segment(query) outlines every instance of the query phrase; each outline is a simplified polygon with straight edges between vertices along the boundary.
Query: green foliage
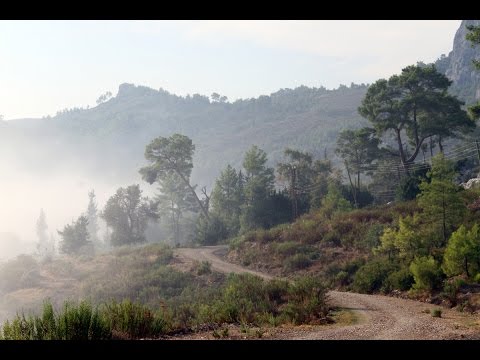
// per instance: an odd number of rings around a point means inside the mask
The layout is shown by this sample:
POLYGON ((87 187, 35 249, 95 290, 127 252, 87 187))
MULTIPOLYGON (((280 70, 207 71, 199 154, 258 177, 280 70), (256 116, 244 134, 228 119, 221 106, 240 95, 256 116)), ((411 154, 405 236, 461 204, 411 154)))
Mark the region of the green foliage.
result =
POLYGON ((11 321, 6 321, 3 326, 0 338, 7 340, 92 340, 107 339, 111 338, 112 331, 103 315, 88 302, 81 302, 77 305, 67 302, 60 313, 55 314, 51 303, 47 302, 44 304, 42 316, 32 316, 18 315, 11 321))
POLYGON ((444 75, 438 72, 434 65, 428 66, 412 66, 402 69, 402 74, 391 76, 388 80, 382 79, 377 81, 368 88, 367 93, 359 109, 359 113, 370 121, 379 136, 390 132, 396 138, 398 146, 395 152, 403 165, 406 166, 415 160, 425 139, 436 136, 439 140, 455 136, 460 132, 464 132, 474 128, 475 124, 461 107, 463 103, 453 96, 449 95, 447 91, 452 82, 444 75), (405 148, 405 141, 401 138, 406 132, 411 149, 405 148))
POLYGON ((137 304, 127 300, 120 303, 113 302, 105 305, 104 311, 106 320, 107 319, 115 337, 125 339, 131 339, 149 337, 153 337, 164 333, 168 330, 166 321, 159 314, 155 314, 148 308, 143 305, 137 304))
POLYGON ((152 203, 146 197, 142 197, 142 192, 138 184, 131 185, 126 188, 120 187, 113 196, 109 198, 101 215, 101 216, 112 230, 110 237, 110 241, 112 245, 117 246, 136 243, 140 243, 146 241, 145 232, 149 219, 156 219, 156 204, 152 203))
POLYGON ((480 284, 480 273, 476 275, 475 274, 474 280, 475 282, 480 284))
POLYGON ((359 208, 359 201, 357 195, 361 188, 360 182, 362 173, 366 173, 369 169, 374 161, 380 157, 380 152, 378 148, 379 144, 379 139, 375 135, 374 129, 364 128, 357 130, 343 130, 339 135, 337 141, 336 153, 342 158, 346 169, 353 196, 355 206, 359 208))
POLYGON ((338 212, 343 212, 348 211, 352 209, 351 203, 343 197, 338 186, 332 183, 328 185, 328 192, 322 202, 322 212, 326 214, 327 217, 331 217, 334 214, 338 212))
MULTIPOLYGON (((161 180, 158 180, 160 187, 160 192, 155 198, 158 204, 158 210, 159 216, 169 222, 173 236, 173 245, 179 245, 181 238, 181 230, 180 221, 185 212, 198 212, 198 205, 192 193, 189 189, 188 185, 183 182, 177 173, 171 173, 163 176, 161 180)), ((203 213, 202 221, 207 223, 206 226, 208 226, 208 220, 203 213)))
MULTIPOLYGON (((476 45, 480 44, 480 26, 476 26, 471 25, 467 26, 467 28, 468 32, 469 31, 466 36, 466 39, 472 43, 472 47, 476 45)), ((473 63, 477 69, 480 69, 480 60, 474 58, 473 63)))
POLYGON ((309 256, 305 254, 299 253, 296 254, 285 259, 284 264, 284 266, 285 270, 289 272, 304 269, 310 266, 312 262, 309 256))
POLYGON ((417 215, 412 216, 407 216, 399 219, 399 229, 397 230, 390 228, 386 228, 380 239, 381 245, 377 248, 374 249, 374 253, 380 253, 387 254, 390 260, 397 256, 408 263, 417 255, 426 253, 424 241, 422 234, 418 229, 419 227, 419 220, 417 215))
POLYGON ((229 232, 225 224, 220 217, 215 214, 210 214, 210 220, 205 219, 202 213, 198 218, 196 223, 195 240, 198 243, 202 245, 215 245, 227 239, 229 235, 229 232))
POLYGON ((240 228, 240 221, 241 207, 244 202, 244 194, 243 189, 244 183, 244 179, 241 171, 237 173, 235 169, 229 165, 228 164, 217 179, 211 194, 211 199, 212 213, 218 217, 223 223, 226 229, 227 237, 237 235, 240 228))
POLYGON ((211 267, 211 263, 208 261, 202 261, 199 265, 197 271, 197 275, 207 275, 212 273, 211 267))
POLYGON ((310 208, 317 209, 321 207, 322 202, 324 198, 328 192, 328 186, 331 181, 330 177, 339 177, 338 173, 336 174, 333 168, 333 165, 331 161, 327 159, 322 160, 316 160, 313 164, 312 168, 313 174, 311 186, 312 186, 312 190, 307 194, 309 194, 308 199, 310 208))
POLYGON ((442 314, 442 310, 439 308, 435 308, 431 310, 431 314, 433 318, 434 317, 441 318, 442 314))
POLYGON ((277 165, 278 180, 286 183, 286 189, 288 192, 288 196, 291 201, 296 201, 297 215, 298 216, 306 212, 312 207, 320 207, 321 201, 327 192, 328 178, 332 173, 332 165, 330 160, 314 160, 312 154, 288 148, 284 152, 285 159, 277 165), (301 192, 298 190, 309 189, 311 191, 301 192))
POLYGON ((386 291, 398 290, 402 291, 406 291, 410 289, 414 283, 414 278, 409 268, 405 267, 393 272, 389 274, 384 283, 383 289, 386 291))
POLYGON ((463 225, 451 235, 446 248, 442 267, 447 276, 452 276, 464 274, 468 277, 474 277, 480 270, 480 229, 478 224, 474 224, 472 228, 469 230, 463 225))
POLYGON ((402 177, 399 184, 396 189, 396 193, 395 197, 397 201, 406 201, 415 199, 421 192, 420 187, 420 182, 427 180, 426 174, 428 169, 423 169, 419 170, 413 172, 409 175, 402 177))
POLYGON ((62 238, 60 245, 60 252, 67 254, 78 254, 81 252, 92 252, 87 250, 91 243, 89 240, 88 223, 87 217, 82 215, 77 220, 72 222, 72 224, 68 224, 64 227, 63 231, 58 231, 58 232, 62 238))
POLYGON ((381 224, 373 224, 369 226, 368 230, 365 235, 365 236, 360 239, 359 244, 361 247, 367 250, 373 249, 379 246, 381 242, 380 238, 383 234, 385 230, 385 225, 381 224))
POLYGON ((466 212, 466 207, 462 200, 460 192, 460 187, 454 183, 456 175, 451 161, 445 159, 444 155, 440 154, 431 159, 433 160, 432 168, 427 175, 431 182, 423 181, 420 185, 421 193, 418 197, 418 204, 422 209, 421 218, 423 222, 428 224, 428 228, 432 236, 433 246, 440 247, 444 247, 450 235, 461 222, 466 212))
POLYGON ((208 208, 198 197, 193 186, 190 183, 190 177, 193 166, 193 162, 192 158, 195 150, 195 146, 190 138, 186 136, 177 133, 168 138, 162 137, 158 137, 154 139, 146 146, 145 153, 145 157, 151 164, 142 168, 139 171, 143 179, 149 183, 159 182, 163 193, 174 193, 176 197, 183 199, 187 198, 187 192, 194 199, 206 218, 208 219, 208 208), (177 188, 172 189, 172 183, 177 184, 177 188))
POLYGON ((354 276, 353 287, 356 291, 363 293, 371 293, 380 290, 389 274, 395 270, 395 266, 388 259, 378 258, 380 259, 375 259, 367 263, 358 270, 354 276))
POLYGON ((269 202, 269 194, 273 192, 274 173, 274 169, 266 166, 267 160, 266 152, 254 145, 247 151, 243 162, 243 166, 246 172, 246 181, 244 186, 245 202, 242 209, 241 224, 242 231, 246 231, 258 228, 267 228, 270 221, 269 216, 272 208, 269 202))
POLYGON ((410 270, 413 275, 415 283, 414 282, 413 288, 417 290, 425 290, 430 291, 438 288, 441 282, 442 278, 442 273, 440 268, 433 257, 427 256, 415 258, 410 265, 410 270))
POLYGON ((326 288, 319 279, 311 276, 306 276, 297 279, 294 284, 290 288, 288 293, 289 298, 284 311, 287 318, 293 323, 298 324, 309 322, 318 319, 325 318, 328 312, 328 308, 325 301, 326 297, 326 288))
POLYGON ((216 304, 219 316, 229 322, 260 324, 267 322, 280 323, 284 322, 305 323, 312 322, 324 319, 329 310, 326 304, 326 288, 318 279, 310 277, 297 278, 293 283, 282 280, 275 280, 267 282, 257 277, 247 274, 231 275, 228 280, 223 295, 222 301, 216 304))

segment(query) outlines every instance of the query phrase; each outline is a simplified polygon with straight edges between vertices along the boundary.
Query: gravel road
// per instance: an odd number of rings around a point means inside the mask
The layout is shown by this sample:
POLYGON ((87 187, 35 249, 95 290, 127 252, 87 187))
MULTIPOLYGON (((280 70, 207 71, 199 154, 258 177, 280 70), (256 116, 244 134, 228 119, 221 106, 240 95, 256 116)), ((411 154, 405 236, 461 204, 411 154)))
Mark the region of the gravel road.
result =
MULTIPOLYGON (((461 313, 455 310, 442 308, 442 318, 433 318, 429 311, 437 306, 417 301, 377 295, 371 295, 334 291, 329 291, 328 296, 331 304, 338 307, 353 311, 359 320, 357 324, 349 326, 320 326, 299 330, 290 329, 280 333, 274 338, 283 339, 340 339, 470 339, 480 339, 480 318, 476 315, 461 313)), ((217 254, 225 253, 229 249, 225 246, 212 246, 196 248, 182 248, 176 249, 177 256, 184 259, 201 261, 206 260, 211 263, 213 269, 221 272, 250 273, 257 275, 265 279, 273 279, 270 275, 244 268, 238 265, 225 262, 217 254)))

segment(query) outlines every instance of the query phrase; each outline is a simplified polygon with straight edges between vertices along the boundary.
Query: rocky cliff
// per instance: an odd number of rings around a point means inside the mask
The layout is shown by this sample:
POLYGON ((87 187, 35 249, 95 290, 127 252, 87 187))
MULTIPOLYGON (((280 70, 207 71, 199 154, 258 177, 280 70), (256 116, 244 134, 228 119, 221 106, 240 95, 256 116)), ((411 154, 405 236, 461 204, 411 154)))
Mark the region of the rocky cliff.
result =
POLYGON ((476 58, 480 58, 480 46, 472 47, 471 42, 467 41, 465 37, 468 32, 465 26, 470 25, 480 26, 480 20, 463 20, 454 38, 453 48, 449 55, 440 57, 437 61, 436 65, 439 71, 444 72, 447 77, 453 81, 451 91, 468 103, 472 103, 476 101, 480 100, 480 71, 476 70, 471 61, 476 58))

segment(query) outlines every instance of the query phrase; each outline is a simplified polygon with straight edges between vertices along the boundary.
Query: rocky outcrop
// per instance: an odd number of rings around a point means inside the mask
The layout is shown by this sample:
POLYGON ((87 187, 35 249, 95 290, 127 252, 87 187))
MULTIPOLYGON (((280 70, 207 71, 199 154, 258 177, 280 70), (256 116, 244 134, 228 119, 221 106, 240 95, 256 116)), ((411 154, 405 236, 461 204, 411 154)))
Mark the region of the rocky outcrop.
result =
POLYGON ((453 48, 447 57, 441 57, 436 63, 437 69, 445 74, 453 82, 451 91, 468 103, 472 103, 476 101, 480 100, 480 71, 475 69, 471 60, 480 58, 480 44, 472 48, 472 43, 464 38, 468 32, 466 25, 471 25, 480 26, 480 20, 463 20, 454 38, 453 48))
POLYGON ((477 188, 480 187, 480 178, 476 177, 478 178, 473 178, 469 180, 465 183, 461 183, 461 186, 465 189, 477 188))

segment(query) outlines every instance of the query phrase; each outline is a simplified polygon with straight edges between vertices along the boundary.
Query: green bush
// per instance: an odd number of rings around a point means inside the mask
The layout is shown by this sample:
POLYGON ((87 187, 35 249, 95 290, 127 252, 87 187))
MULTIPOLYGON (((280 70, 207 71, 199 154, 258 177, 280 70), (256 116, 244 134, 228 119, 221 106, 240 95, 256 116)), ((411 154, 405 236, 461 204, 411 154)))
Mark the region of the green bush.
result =
POLYGON ((318 278, 306 276, 297 279, 288 290, 289 300, 285 307, 284 314, 289 320, 296 324, 306 323, 314 320, 315 319, 324 319, 329 311, 326 302, 326 288, 318 278))
POLYGON ((431 313, 432 317, 436 317, 441 318, 442 314, 442 310, 439 308, 435 308, 431 310, 431 313))
POLYGON ((147 337, 153 337, 157 335, 165 333, 168 328, 166 321, 160 316, 155 314, 146 306, 140 304, 132 303, 129 299, 120 303, 114 301, 105 305, 104 311, 104 315, 108 321, 111 329, 116 337, 132 339, 147 337))
POLYGON ((390 262, 386 259, 376 259, 368 262, 358 270, 354 277, 353 288, 357 291, 363 293, 371 293, 377 291, 381 289, 385 280, 391 272, 395 271, 395 266, 390 262))
POLYGON ((359 244, 362 248, 369 250, 378 247, 380 244, 380 238, 384 231, 385 227, 385 225, 381 224, 374 224, 370 226, 366 233, 364 237, 360 239, 359 244))
POLYGON ((301 253, 299 253, 285 259, 284 263, 284 267, 285 271, 292 271, 304 269, 310 266, 312 262, 309 256, 301 253))
POLYGON ((441 283, 442 279, 442 273, 440 268, 433 258, 434 257, 428 256, 430 257, 423 257, 415 258, 410 265, 410 271, 412 272, 415 282, 413 288, 417 290, 425 290, 430 291, 438 288, 441 283))
POLYGON ((211 263, 210 262, 205 260, 206 261, 202 261, 198 266, 197 271, 197 275, 207 275, 212 273, 211 267, 211 263))
POLYGON ((475 275, 474 280, 476 283, 480 283, 480 273, 479 273, 475 275))
POLYGON ((302 251, 302 245, 296 242, 292 241, 286 241, 288 242, 276 243, 272 244, 273 251, 280 255, 285 256, 291 256, 297 253, 302 251))
POLYGON ((2 329, 1 338, 8 340, 86 340, 107 339, 111 338, 111 329, 102 314, 92 307, 91 303, 85 302, 81 302, 78 306, 68 302, 65 303, 62 311, 56 316, 50 302, 44 303, 43 313, 41 317, 32 315, 27 318, 23 315, 17 315, 12 322, 6 321, 2 329))
POLYGON ((397 290, 406 291, 410 289, 414 283, 414 278, 409 268, 403 268, 393 272, 389 274, 385 281, 384 290, 388 292, 388 291, 397 290))

